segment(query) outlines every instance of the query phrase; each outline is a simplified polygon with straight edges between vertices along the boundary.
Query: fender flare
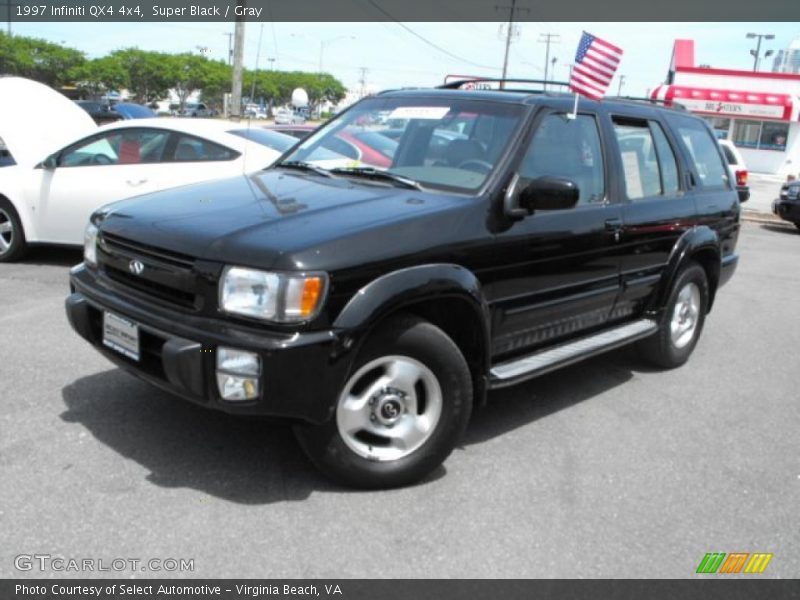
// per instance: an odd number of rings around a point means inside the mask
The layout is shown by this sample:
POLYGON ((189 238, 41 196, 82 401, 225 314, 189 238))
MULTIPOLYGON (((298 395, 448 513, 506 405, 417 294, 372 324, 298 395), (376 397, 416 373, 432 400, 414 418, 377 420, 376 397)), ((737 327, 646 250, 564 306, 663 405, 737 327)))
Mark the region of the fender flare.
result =
POLYGON ((660 312, 664 309, 676 277, 685 264, 700 252, 714 255, 711 265, 703 263, 704 268, 712 267, 709 276, 710 299, 706 310, 710 310, 721 267, 721 257, 719 236, 714 230, 707 226, 696 226, 683 233, 673 247, 663 272, 661 280, 648 308, 648 312, 660 312))
POLYGON ((357 291, 340 312, 333 324, 335 330, 363 335, 389 314, 416 303, 441 298, 460 298, 468 304, 481 324, 480 334, 485 364, 488 366, 490 358, 490 312, 479 281, 471 271, 459 265, 446 263, 438 263, 417 266, 396 270, 376 278, 357 291))

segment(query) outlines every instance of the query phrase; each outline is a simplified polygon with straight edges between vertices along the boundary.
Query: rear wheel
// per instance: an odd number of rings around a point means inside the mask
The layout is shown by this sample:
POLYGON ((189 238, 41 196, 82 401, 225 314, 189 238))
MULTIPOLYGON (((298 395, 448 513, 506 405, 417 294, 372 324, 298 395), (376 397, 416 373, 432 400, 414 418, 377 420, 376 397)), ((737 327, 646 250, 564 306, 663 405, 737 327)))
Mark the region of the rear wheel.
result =
POLYGON ((426 476, 445 460, 461 437, 469 419, 472 402, 471 376, 466 361, 455 343, 437 326, 413 316, 394 317, 369 338, 360 352, 352 373, 340 391, 334 416, 329 422, 314 426, 297 426, 296 433, 299 441, 315 465, 331 478, 344 484, 365 488, 388 488, 410 484, 426 476))
POLYGON ((794 224, 796 228, 800 229, 800 222, 795 222, 794 224))
POLYGON ((4 198, 0 198, 0 262, 7 262, 17 260, 24 255, 27 249, 23 228, 17 213, 12 204, 4 198))
POLYGON ((674 368, 685 363, 695 348, 703 327, 708 305, 709 293, 707 277, 704 269, 698 263, 690 262, 678 275, 671 291, 661 326, 656 334, 640 342, 640 348, 645 358, 656 365, 666 368, 674 368))

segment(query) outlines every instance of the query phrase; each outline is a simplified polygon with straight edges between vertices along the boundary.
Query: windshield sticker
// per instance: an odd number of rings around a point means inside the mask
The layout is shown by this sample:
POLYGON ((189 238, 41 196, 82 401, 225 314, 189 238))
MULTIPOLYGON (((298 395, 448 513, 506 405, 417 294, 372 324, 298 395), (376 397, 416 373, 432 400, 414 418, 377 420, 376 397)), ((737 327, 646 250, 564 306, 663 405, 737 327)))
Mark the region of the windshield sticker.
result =
POLYGON ((420 106, 410 106, 406 107, 399 107, 393 110, 389 117, 391 119, 424 119, 437 120, 441 119, 450 111, 450 107, 444 107, 434 106, 430 107, 420 106))

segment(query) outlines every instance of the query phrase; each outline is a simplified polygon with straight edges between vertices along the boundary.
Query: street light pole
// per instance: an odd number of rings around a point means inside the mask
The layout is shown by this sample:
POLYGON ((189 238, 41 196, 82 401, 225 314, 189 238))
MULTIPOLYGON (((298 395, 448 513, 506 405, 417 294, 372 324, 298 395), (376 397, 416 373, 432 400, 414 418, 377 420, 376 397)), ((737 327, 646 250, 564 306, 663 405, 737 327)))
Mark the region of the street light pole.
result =
MULTIPOLYGON (((757 38, 757 46, 755 50, 750 49, 750 53, 754 58, 754 63, 753 70, 754 72, 758 71, 760 59, 760 51, 762 39, 771 40, 775 38, 775 34, 767 34, 747 33, 745 38, 750 39, 757 38)), ((771 49, 765 53, 765 58, 770 56, 772 53, 771 49)))

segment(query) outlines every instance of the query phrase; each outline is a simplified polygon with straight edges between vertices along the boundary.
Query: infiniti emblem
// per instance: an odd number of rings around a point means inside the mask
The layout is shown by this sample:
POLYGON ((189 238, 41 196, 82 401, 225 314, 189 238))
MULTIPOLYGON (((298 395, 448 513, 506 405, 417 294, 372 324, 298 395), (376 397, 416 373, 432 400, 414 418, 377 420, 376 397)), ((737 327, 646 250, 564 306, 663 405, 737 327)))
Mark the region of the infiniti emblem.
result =
POLYGON ((144 270, 144 265, 141 261, 137 260, 132 260, 128 266, 130 272, 136 275, 141 275, 144 270))

